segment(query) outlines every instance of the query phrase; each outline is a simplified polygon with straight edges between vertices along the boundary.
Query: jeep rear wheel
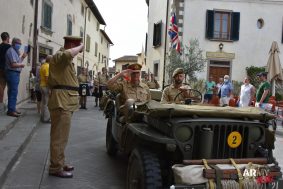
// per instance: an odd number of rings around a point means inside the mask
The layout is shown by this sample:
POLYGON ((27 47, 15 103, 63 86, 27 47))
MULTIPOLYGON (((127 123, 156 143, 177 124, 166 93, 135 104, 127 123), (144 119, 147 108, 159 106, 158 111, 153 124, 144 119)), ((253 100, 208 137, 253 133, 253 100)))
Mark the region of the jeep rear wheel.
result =
POLYGON ((155 154, 152 153, 147 151, 143 150, 134 149, 132 153, 131 154, 128 165, 127 174, 127 189, 161 189, 162 187, 162 179, 161 175, 160 164, 158 159, 155 154))
POLYGON ((116 156, 117 152, 118 152, 118 148, 117 143, 114 138, 112 132, 112 118, 110 118, 112 117, 108 118, 106 134, 106 146, 107 152, 109 156, 116 156))

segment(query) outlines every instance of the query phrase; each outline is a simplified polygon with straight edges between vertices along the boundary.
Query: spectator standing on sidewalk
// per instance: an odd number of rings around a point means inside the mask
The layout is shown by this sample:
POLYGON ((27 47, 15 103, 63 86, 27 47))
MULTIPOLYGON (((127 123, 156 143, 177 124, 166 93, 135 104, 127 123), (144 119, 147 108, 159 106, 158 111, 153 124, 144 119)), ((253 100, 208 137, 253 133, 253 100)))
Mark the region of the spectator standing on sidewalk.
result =
POLYGON ((7 115, 9 116, 18 117, 22 114, 16 110, 17 97, 18 93, 18 87, 20 79, 20 75, 22 68, 24 68, 25 64, 23 63, 22 62, 27 55, 25 52, 20 58, 20 56, 21 40, 17 38, 13 38, 12 42, 12 46, 7 50, 6 55, 6 65, 5 72, 8 88, 8 108, 7 115))
POLYGON ((64 44, 64 48, 62 48, 53 55, 51 61, 49 65, 49 71, 48 86, 51 90, 51 94, 49 99, 48 106, 50 112, 51 120, 50 143, 50 156, 49 175, 64 178, 69 178, 73 177, 72 171, 74 170, 74 167, 66 164, 65 159, 65 153, 64 153, 68 140, 71 123, 71 119, 74 111, 78 110, 79 102, 79 94, 78 92, 79 88, 79 84, 76 75, 74 66, 72 63, 74 57, 82 50, 84 46, 78 44, 81 42, 81 38, 77 37, 69 37, 64 37, 65 41, 64 44))
POLYGON ((250 81, 249 77, 245 77, 244 82, 244 83, 241 87, 239 103, 239 107, 247 107, 251 105, 253 98, 255 94, 255 88, 251 83, 250 85, 250 81))
POLYGON ((225 75, 224 77, 224 81, 221 87, 220 88, 220 106, 227 106, 229 105, 230 97, 232 96, 233 88, 232 84, 229 79, 229 75, 225 75))
POLYGON ((29 79, 29 83, 30 97, 31 102, 35 102, 36 98, 35 100, 35 78, 31 70, 30 72, 29 79))
POLYGON ((8 33, 6 32, 2 32, 1 35, 2 43, 0 45, 0 113, 3 112, 4 112, 4 105, 3 101, 4 96, 4 92, 6 85, 5 68, 6 60, 5 56, 6 52, 11 46, 9 43, 10 38, 8 33))
POLYGON ((267 80, 267 72, 260 72, 262 73, 258 73, 257 76, 260 80, 261 82, 259 88, 257 89, 256 96, 256 102, 255 107, 258 107, 265 110, 271 109, 269 106, 268 102, 271 95, 270 89, 271 91, 271 86, 269 82, 267 80))
POLYGON ((41 106, 41 121, 44 123, 49 123, 50 121, 50 114, 47 106, 49 97, 49 89, 47 85, 48 81, 49 73, 49 64, 52 58, 51 54, 46 57, 46 61, 41 65, 40 72, 40 89, 42 97, 41 106))
POLYGON ((206 81, 205 86, 206 93, 204 95, 204 103, 208 104, 209 103, 211 102, 213 95, 213 90, 215 89, 216 85, 214 81, 213 82, 213 78, 214 77, 210 76, 208 81, 206 81))
POLYGON ((37 111, 40 115, 41 113, 41 103, 42 97, 40 89, 40 71, 41 63, 37 63, 36 68, 35 83, 35 91, 37 103, 37 111))

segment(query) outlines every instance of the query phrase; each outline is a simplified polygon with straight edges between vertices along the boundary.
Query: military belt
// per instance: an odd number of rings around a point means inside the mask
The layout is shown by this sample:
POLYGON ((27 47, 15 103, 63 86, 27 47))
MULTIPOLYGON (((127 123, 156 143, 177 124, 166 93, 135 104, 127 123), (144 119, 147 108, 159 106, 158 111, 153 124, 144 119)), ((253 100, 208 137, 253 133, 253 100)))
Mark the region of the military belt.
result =
POLYGON ((79 87, 70 86, 64 85, 55 85, 57 86, 53 86, 52 89, 61 89, 66 90, 79 91, 79 87))

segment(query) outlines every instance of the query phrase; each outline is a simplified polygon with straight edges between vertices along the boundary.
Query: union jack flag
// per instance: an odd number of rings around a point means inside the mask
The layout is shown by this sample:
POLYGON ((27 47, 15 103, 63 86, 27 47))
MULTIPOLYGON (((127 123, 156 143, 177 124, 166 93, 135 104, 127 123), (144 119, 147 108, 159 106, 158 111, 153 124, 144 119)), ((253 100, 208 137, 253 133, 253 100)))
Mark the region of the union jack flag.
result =
POLYGON ((171 47, 176 49, 176 51, 180 53, 181 52, 180 41, 178 35, 178 28, 177 21, 175 13, 173 13, 171 19, 170 23, 170 27, 168 33, 170 37, 171 47))

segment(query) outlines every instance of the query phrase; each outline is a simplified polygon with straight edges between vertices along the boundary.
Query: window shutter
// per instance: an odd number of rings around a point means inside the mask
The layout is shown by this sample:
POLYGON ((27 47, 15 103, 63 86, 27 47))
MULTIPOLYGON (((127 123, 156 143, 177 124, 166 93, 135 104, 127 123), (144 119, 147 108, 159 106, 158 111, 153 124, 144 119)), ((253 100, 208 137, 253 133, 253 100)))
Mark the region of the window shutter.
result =
POLYGON ((212 10, 207 10, 206 17, 206 38, 209 39, 213 39, 214 25, 214 11, 212 10))
POLYGON ((240 13, 238 12, 234 12, 232 13, 231 26, 231 40, 236 41, 240 40, 239 39, 240 22, 240 13))

